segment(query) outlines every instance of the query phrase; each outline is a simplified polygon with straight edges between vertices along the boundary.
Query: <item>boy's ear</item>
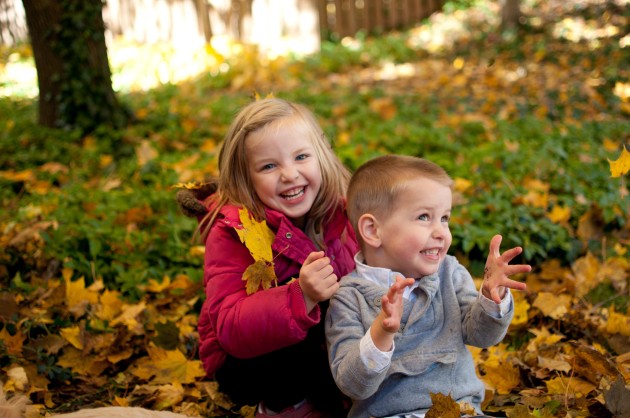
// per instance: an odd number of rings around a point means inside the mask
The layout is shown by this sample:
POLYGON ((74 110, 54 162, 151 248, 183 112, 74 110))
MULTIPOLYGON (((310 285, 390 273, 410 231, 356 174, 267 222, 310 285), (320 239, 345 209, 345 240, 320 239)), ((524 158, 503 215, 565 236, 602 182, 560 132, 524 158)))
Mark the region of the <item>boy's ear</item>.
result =
POLYGON ((362 238, 364 243, 369 246, 375 248, 380 247, 381 243, 378 227, 378 221, 373 215, 368 213, 361 216, 357 222, 357 226, 358 232, 362 238))

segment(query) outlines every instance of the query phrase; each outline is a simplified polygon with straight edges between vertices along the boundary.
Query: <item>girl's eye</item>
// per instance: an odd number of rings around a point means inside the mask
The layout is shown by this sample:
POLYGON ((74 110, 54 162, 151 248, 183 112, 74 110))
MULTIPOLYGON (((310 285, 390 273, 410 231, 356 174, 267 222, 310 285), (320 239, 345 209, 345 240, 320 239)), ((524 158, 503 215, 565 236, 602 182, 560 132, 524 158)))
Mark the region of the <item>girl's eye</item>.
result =
POLYGON ((428 221, 429 219, 429 215, 425 214, 422 214, 418 216, 418 220, 424 221, 428 221))
POLYGON ((265 164, 265 165, 261 167, 261 171, 264 171, 269 170, 275 167, 275 165, 271 163, 267 164, 265 164))
POLYGON ((296 159, 298 161, 304 160, 304 159, 308 158, 308 155, 306 154, 301 154, 297 156, 296 159))

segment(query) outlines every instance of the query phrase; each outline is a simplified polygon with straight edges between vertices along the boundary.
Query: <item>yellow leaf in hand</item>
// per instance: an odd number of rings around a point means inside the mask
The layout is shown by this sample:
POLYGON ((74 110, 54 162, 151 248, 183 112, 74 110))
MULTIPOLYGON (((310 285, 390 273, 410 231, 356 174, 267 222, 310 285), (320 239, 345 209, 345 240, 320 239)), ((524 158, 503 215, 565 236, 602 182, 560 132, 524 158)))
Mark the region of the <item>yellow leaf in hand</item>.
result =
POLYGON ((608 160, 610 165, 611 177, 620 177, 626 174, 630 171, 630 152, 626 149, 624 144, 624 148, 621 154, 618 159, 614 161, 608 160))
POLYGON ((255 261, 262 260, 271 263, 273 259, 272 250, 271 246, 274 239, 275 235, 269 228, 264 220, 260 222, 255 221, 249 216, 249 212, 245 209, 239 209, 239 218, 244 228, 235 230, 250 252, 255 261))
POLYGON ((262 260, 258 260, 248 267, 244 272, 242 280, 247 281, 246 288, 246 293, 249 295, 256 292, 262 284, 263 290, 269 289, 273 282, 277 287, 277 278, 273 266, 268 264, 262 260))

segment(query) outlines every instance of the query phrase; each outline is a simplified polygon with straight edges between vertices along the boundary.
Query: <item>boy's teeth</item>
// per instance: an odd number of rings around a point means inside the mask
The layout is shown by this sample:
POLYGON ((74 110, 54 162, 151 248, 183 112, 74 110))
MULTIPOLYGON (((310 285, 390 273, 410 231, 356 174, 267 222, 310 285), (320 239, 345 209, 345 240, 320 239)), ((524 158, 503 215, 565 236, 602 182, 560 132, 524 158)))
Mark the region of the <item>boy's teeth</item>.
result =
POLYGON ((430 249, 432 250, 426 250, 422 252, 429 255, 434 255, 438 254, 439 250, 435 249, 430 249))

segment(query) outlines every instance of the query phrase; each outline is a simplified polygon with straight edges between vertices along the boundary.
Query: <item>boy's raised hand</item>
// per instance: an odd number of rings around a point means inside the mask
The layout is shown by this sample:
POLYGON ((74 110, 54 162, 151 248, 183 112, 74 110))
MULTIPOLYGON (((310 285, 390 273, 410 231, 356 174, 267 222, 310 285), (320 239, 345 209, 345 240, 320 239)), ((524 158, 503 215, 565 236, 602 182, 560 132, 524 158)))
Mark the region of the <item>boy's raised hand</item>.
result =
POLYGON ((397 276, 396 281, 388 290, 387 294, 382 297, 381 310, 382 308, 382 317, 381 326, 385 332, 396 333, 400 327, 400 325, 403 309, 403 294, 406 287, 413 285, 415 279, 409 278, 405 278, 401 276, 397 276))
POLYGON ((337 277, 328 257, 326 257, 324 251, 309 253, 300 270, 299 282, 306 304, 306 312, 309 313, 319 302, 330 299, 339 287, 337 277))
POLYGON ((522 247, 511 248, 502 254, 500 252, 500 246, 502 239, 502 235, 496 235, 491 239, 489 253, 484 272, 484 277, 482 285, 482 293, 486 298, 490 299, 499 305, 506 292, 506 288, 511 288, 517 290, 523 290, 527 287, 525 283, 520 282, 509 279, 508 276, 531 271, 531 266, 526 264, 514 265, 510 265, 509 262, 522 252, 522 247))
POLYGON ((387 293, 381 298, 381 311, 370 328, 370 335, 375 346, 380 350, 385 352, 391 349, 395 333, 399 330, 400 326, 403 309, 403 294, 406 287, 414 284, 414 279, 397 276, 394 284, 389 288, 387 293))

